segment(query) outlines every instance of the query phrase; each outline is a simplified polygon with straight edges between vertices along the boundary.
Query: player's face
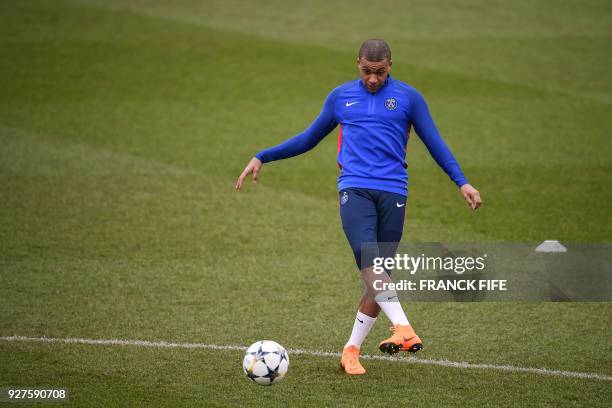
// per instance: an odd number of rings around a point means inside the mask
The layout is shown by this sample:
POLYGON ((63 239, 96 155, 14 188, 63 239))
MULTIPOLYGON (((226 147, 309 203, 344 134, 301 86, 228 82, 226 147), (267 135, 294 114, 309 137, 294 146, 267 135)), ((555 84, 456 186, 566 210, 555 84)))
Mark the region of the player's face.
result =
POLYGON ((390 60, 386 59, 376 62, 369 61, 364 58, 360 58, 357 62, 358 62, 360 78, 369 92, 373 93, 377 92, 387 79, 392 63, 390 60))

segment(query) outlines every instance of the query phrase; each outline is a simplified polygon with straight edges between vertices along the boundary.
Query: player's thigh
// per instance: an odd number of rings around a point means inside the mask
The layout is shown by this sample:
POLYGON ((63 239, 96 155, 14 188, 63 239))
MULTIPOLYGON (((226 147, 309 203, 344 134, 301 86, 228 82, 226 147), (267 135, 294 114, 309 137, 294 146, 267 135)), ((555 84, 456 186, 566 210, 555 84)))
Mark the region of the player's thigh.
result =
POLYGON ((406 203, 407 197, 396 193, 380 191, 377 196, 376 204, 378 217, 377 228, 377 238, 378 242, 399 243, 402 236, 405 217, 406 203))
MULTIPOLYGON (((368 243, 375 243, 377 239, 377 228, 378 216, 375 203, 373 198, 365 189, 353 188, 349 188, 339 191, 340 209, 340 214, 344 233, 353 251, 357 265, 361 269, 370 265, 361 262, 362 255, 362 245, 368 243)), ((376 256, 376 254, 370 254, 370 256, 376 256)))

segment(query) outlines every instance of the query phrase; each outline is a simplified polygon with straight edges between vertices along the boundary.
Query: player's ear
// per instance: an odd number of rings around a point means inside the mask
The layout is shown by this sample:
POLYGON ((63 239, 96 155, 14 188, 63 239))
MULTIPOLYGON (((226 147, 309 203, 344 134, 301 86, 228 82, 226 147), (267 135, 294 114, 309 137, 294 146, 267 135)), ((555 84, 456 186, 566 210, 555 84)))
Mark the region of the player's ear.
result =
POLYGON ((392 61, 390 58, 389 63, 389 69, 390 69, 392 65, 392 61))

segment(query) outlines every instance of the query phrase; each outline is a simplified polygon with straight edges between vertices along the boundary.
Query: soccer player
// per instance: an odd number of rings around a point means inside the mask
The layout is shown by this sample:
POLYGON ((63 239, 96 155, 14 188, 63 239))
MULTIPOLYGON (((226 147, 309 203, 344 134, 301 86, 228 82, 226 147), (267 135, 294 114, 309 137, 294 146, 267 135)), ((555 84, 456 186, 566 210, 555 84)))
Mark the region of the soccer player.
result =
POLYGON ((458 163, 439 134, 424 99, 416 89, 389 76, 392 64, 390 48, 384 40, 371 39, 364 42, 360 48, 357 61, 360 78, 339 86, 329 94, 319 115, 305 131, 274 147, 260 151, 250 161, 237 180, 236 189, 241 189, 247 176, 252 173, 252 181, 257 183, 262 164, 299 155, 313 148, 339 124, 338 163, 341 170, 338 183, 341 223, 365 283, 351 335, 342 353, 341 364, 347 374, 364 374, 365 370, 359 360, 359 349, 381 310, 393 322, 392 335, 379 344, 380 350, 391 354, 400 351, 416 352, 422 348, 422 342, 408 321, 395 291, 376 291, 373 284, 374 280, 390 281, 388 274, 373 274, 373 256, 392 256, 402 236, 407 193, 406 148, 411 127, 415 129, 436 162, 451 178, 472 210, 479 208, 482 202, 478 191, 469 184, 458 163), (392 243, 391 247, 380 245, 380 251, 361 251, 364 243, 392 243))

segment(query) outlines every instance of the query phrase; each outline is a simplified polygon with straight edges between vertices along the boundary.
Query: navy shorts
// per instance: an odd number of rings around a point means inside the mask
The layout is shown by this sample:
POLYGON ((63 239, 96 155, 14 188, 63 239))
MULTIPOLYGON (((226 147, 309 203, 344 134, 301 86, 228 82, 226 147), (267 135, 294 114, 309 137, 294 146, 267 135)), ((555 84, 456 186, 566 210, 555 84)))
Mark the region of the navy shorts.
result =
POLYGON ((340 214, 344 232, 352 249, 357 265, 360 270, 373 265, 373 259, 378 256, 387 257, 393 257, 402 236, 406 204, 406 197, 400 194, 378 190, 362 188, 346 188, 339 191, 340 214), (378 243, 389 243, 384 245, 378 245, 378 243))

